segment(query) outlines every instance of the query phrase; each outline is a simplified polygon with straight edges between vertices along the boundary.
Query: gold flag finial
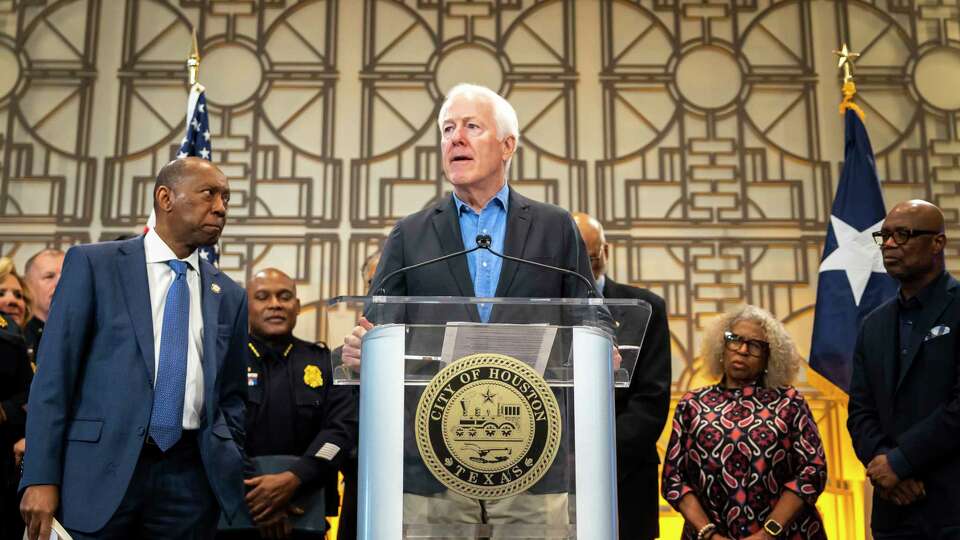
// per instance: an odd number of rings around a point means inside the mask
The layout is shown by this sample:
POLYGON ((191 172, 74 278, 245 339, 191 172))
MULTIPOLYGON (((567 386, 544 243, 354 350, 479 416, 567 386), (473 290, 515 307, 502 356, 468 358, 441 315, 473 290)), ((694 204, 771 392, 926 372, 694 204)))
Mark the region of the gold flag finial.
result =
POLYGON ((838 69, 841 68, 844 70, 844 84, 854 80, 853 74, 854 60, 860 57, 860 53, 851 52, 846 43, 843 43, 841 49, 832 52, 839 57, 838 65, 838 69))
POLYGON ((188 79, 191 87, 197 83, 198 79, 200 63, 200 57, 198 45, 196 29, 194 27, 192 34, 192 50, 186 61, 186 65, 188 72, 188 79))
POLYGON ((840 114, 843 115, 846 110, 853 110, 860 118, 862 122, 866 118, 862 109, 855 103, 852 100, 857 91, 855 86, 853 72, 854 60, 860 57, 860 53, 851 52, 845 42, 839 50, 834 50, 833 53, 839 57, 838 65, 838 69, 843 69, 844 75, 842 90, 843 99, 839 106, 840 114))

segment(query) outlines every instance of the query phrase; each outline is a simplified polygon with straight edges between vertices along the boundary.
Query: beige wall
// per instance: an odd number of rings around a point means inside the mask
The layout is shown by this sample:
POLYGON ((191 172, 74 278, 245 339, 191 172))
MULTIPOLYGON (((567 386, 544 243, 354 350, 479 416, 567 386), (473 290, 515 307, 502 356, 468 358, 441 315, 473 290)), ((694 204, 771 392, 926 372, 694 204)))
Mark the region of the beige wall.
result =
MULTIPOLYGON (((492 85, 515 103, 521 119, 522 148, 511 175, 513 186, 530 196, 594 214, 605 223, 614 246, 611 274, 617 279, 649 287, 667 299, 673 342, 674 376, 678 392, 696 380, 696 340, 706 318, 745 301, 765 306, 787 323, 805 353, 808 347, 819 257, 843 151, 836 58, 831 53, 843 40, 862 53, 857 80, 888 204, 911 196, 932 199, 948 212, 951 235, 958 232, 960 166, 958 8, 955 2, 797 2, 563 1, 531 2, 388 1, 100 0, 28 2, 0 0, 0 249, 21 263, 42 245, 69 245, 138 230, 146 219, 153 174, 173 153, 182 135, 186 92, 183 66, 192 25, 197 25, 204 57, 201 74, 211 104, 215 159, 229 175, 234 193, 221 264, 238 281, 269 264, 297 276, 306 312, 297 333, 336 343, 351 321, 344 316, 318 317, 319 300, 338 294, 360 293, 359 266, 397 218, 418 209, 446 190, 439 171, 434 116, 443 92, 461 79, 492 85)), ((829 390, 817 383, 808 392, 825 398, 820 412, 832 431, 829 390)), ((843 504, 858 490, 837 480, 843 504)), ((957 243, 952 243, 950 265, 957 268, 957 243)))

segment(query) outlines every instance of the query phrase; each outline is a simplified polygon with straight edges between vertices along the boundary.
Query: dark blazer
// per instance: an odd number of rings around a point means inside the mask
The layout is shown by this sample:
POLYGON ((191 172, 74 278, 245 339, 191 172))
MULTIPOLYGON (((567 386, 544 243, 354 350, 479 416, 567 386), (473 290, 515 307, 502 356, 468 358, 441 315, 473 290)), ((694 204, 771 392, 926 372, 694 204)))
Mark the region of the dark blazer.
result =
POLYGON ((925 319, 917 322, 912 330, 926 337, 908 352, 901 377, 897 369, 897 355, 899 339, 899 301, 894 298, 880 306, 865 318, 857 339, 849 398, 848 427, 857 457, 866 465, 879 453, 899 448, 913 468, 913 476, 924 483, 927 496, 919 502, 901 508, 874 495, 872 525, 876 532, 901 524, 909 516, 916 517, 939 534, 952 538, 960 537, 960 498, 956 493, 960 480, 960 379, 958 338, 960 327, 960 284, 946 272, 933 286, 937 289, 930 297, 931 304, 924 307, 925 319), (934 338, 931 329, 943 326, 950 331, 934 338))
MULTIPOLYGON (((576 271, 593 283, 588 255, 576 225, 567 211, 553 205, 531 201, 510 188, 504 247, 505 254, 576 271)), ((386 241, 373 283, 377 288, 384 276, 397 269, 464 249, 454 197, 448 196, 438 203, 398 221, 386 241)), ((420 296, 475 296, 466 256, 449 259, 395 276, 383 285, 386 294, 420 296)), ((587 297, 586 285, 576 277, 504 260, 496 292, 499 297, 587 297)), ((453 320, 481 322, 475 305, 421 305, 408 307, 406 311, 373 322, 413 322, 442 324, 453 320)), ((417 453, 417 446, 408 420, 405 448, 411 449, 405 461, 405 491, 416 493, 435 493, 443 488, 424 468, 417 453)), ((569 313, 549 313, 541 308, 526 314, 512 306, 494 305, 489 322, 561 322, 569 313), (544 321, 543 315, 554 315, 544 321)), ((536 492, 561 492, 569 490, 559 455, 548 474, 532 489, 536 492)), ((436 338, 443 338, 436 332, 421 332, 426 337, 419 339, 415 332, 408 336, 407 351, 415 353, 436 352, 436 338)), ((415 407, 423 388, 411 388, 406 398, 408 408, 415 407)), ((564 430, 562 444, 569 444, 571 434, 564 430)), ((568 404, 564 400, 560 395, 561 411, 568 404)))
MULTIPOLYGON (((89 534, 102 528, 120 505, 147 436, 153 399, 154 359, 154 332, 142 235, 131 240, 76 246, 68 251, 38 354, 40 367, 31 388, 26 431, 29 442, 20 489, 37 484, 60 485, 59 517, 66 527, 89 534)), ((246 389, 247 304, 245 292, 234 281, 201 258, 200 285, 203 325, 204 416, 198 438, 201 456, 211 487, 228 520, 243 506, 243 472, 244 404, 246 389)))
MULTIPOLYGON (((400 274, 381 284, 383 277, 395 270, 464 249, 456 204, 451 194, 432 206, 406 217, 398 222, 387 239, 373 282, 374 286, 382 286, 389 295, 429 296, 433 295, 475 297, 466 256, 457 257, 400 274)), ((588 255, 578 230, 568 212, 556 206, 529 200, 511 188, 509 192, 504 254, 575 271, 593 282, 588 255)), ((504 259, 496 292, 497 297, 587 297, 586 285, 575 277, 510 261, 504 259)), ((418 313, 407 312, 406 320, 445 322, 449 319, 480 322, 477 306, 469 305, 452 314, 450 305, 440 309, 443 313, 432 314, 429 307, 421 307, 418 313)), ((500 306, 493 306, 489 322, 512 322, 515 317, 507 313, 500 306)))
POLYGON ((666 307, 663 299, 648 290, 618 283, 606 276, 602 293, 605 298, 636 298, 648 302, 653 309, 644 335, 631 318, 637 316, 635 311, 611 306, 610 310, 615 322, 617 343, 621 345, 641 345, 640 355, 629 389, 617 389, 615 395, 616 417, 619 526, 620 536, 625 539, 637 540, 658 538, 659 534, 659 457, 655 446, 665 426, 669 409, 671 374, 670 340, 666 307))

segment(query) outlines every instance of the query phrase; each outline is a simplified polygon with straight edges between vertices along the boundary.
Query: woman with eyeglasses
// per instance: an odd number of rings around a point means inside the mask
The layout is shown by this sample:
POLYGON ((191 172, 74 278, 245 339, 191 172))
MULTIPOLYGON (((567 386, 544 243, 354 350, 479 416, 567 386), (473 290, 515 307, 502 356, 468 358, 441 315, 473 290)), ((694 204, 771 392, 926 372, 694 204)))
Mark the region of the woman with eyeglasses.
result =
POLYGON ((798 373, 800 358, 793 343, 782 324, 764 309, 749 305, 720 317, 702 338, 702 358, 709 372, 720 379, 719 383, 687 393, 677 405, 663 471, 662 492, 664 499, 684 516, 683 540, 763 539, 826 539, 821 517, 814 506, 827 481, 824 448, 811 412, 798 390, 791 385, 798 373))

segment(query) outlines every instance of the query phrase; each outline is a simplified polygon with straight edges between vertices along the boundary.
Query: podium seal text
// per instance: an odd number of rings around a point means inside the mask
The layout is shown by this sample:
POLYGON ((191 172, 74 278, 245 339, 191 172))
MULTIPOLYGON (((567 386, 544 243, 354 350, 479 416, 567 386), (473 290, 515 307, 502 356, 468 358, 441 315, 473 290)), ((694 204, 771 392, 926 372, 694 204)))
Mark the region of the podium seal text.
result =
POLYGON ((530 488, 544 475, 556 456, 561 439, 561 417, 556 398, 542 377, 533 369, 521 361, 505 355, 480 353, 468 356, 453 362, 437 374, 422 395, 418 405, 416 417, 416 438, 421 457, 429 470, 447 488, 471 498, 480 499, 497 499, 513 496, 530 488))

